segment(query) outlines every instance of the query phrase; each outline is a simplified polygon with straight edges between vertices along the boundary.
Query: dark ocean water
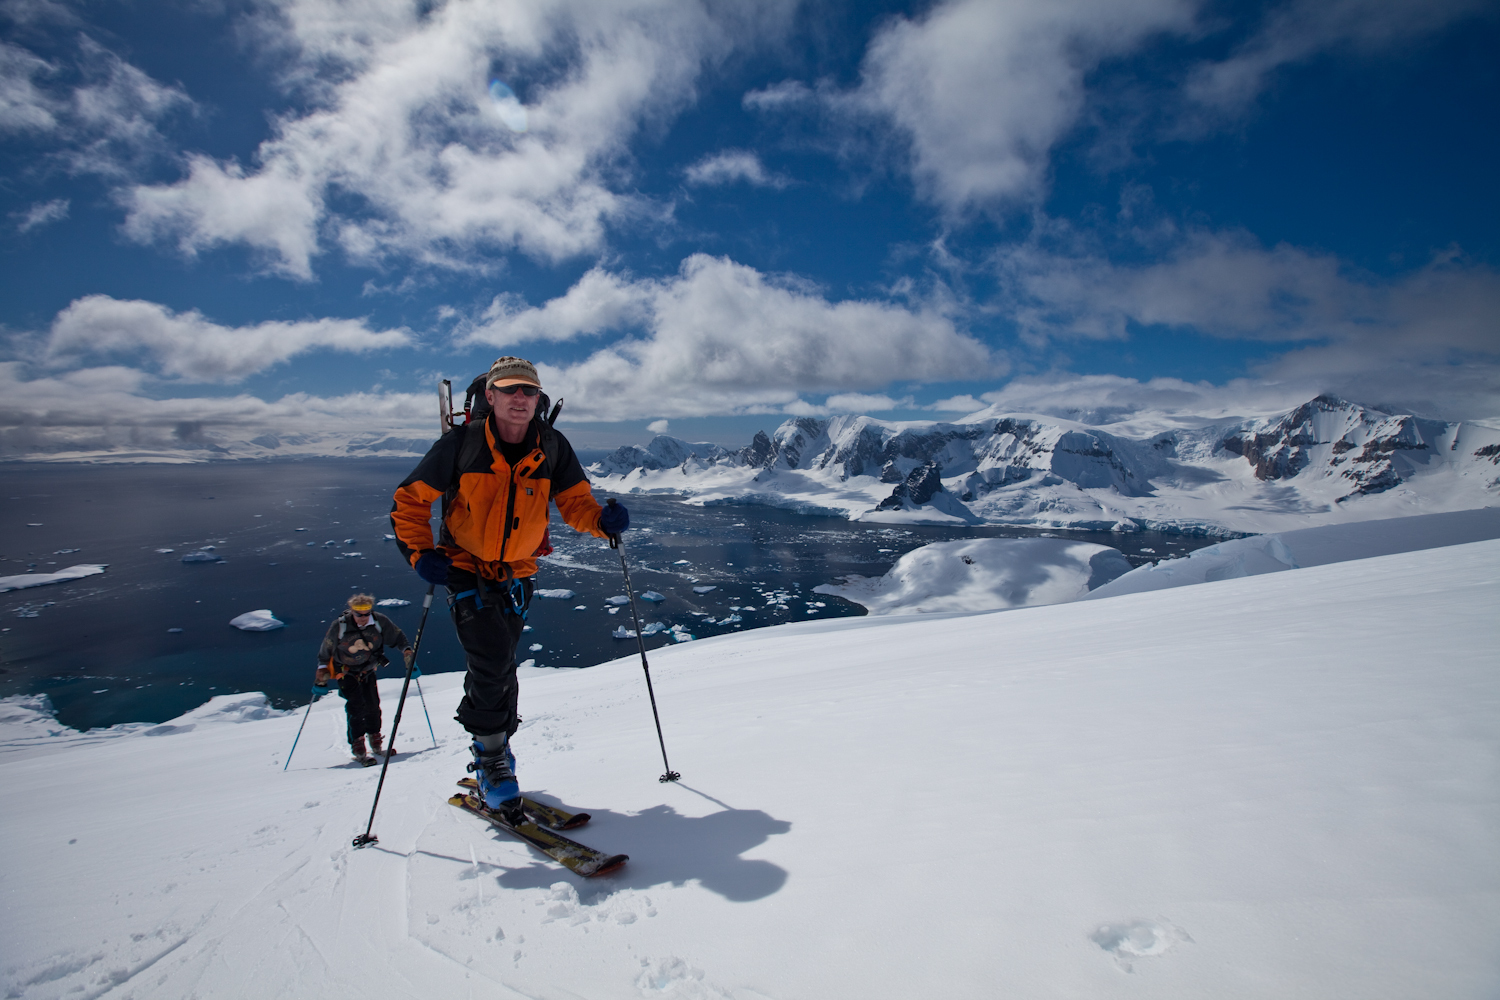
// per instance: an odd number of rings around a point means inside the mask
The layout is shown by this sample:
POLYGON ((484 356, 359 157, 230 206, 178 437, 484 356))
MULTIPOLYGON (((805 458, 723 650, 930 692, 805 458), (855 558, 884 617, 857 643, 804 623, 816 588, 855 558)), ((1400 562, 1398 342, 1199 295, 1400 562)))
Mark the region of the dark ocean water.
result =
MULTIPOLYGON (((425 586, 387 540, 392 491, 416 463, 412 460, 362 459, 295 462, 100 466, 7 464, 0 467, 0 575, 53 571, 77 563, 108 563, 104 575, 0 595, 0 695, 47 693, 65 724, 81 729, 134 721, 163 722, 221 693, 263 690, 279 708, 307 703, 318 642, 355 589, 413 603, 381 609, 412 636, 418 623, 425 586), (229 627, 230 618, 265 607, 287 626, 264 634, 229 627), (209 545, 222 562, 183 564, 180 557, 209 545)), ((624 535, 634 588, 663 595, 660 602, 639 601, 642 618, 701 637, 794 620, 864 614, 862 608, 811 590, 847 574, 880 575, 904 552, 930 542, 977 535, 1025 537, 1040 533, 1024 529, 877 526, 750 506, 694 507, 664 496, 627 496, 633 527, 624 535)), ((537 587, 575 591, 573 599, 534 599, 520 655, 546 667, 585 667, 635 653, 635 643, 610 636, 631 614, 606 600, 624 593, 618 554, 596 539, 575 533, 553 517, 555 560, 542 564, 537 587)), ((1170 535, 1071 532, 1067 536, 1114 545, 1137 563, 1189 552, 1214 540, 1170 535)), ((418 661, 426 673, 462 670, 463 660, 439 588, 418 661)), ((667 633, 647 637, 648 650, 674 641, 667 633)))

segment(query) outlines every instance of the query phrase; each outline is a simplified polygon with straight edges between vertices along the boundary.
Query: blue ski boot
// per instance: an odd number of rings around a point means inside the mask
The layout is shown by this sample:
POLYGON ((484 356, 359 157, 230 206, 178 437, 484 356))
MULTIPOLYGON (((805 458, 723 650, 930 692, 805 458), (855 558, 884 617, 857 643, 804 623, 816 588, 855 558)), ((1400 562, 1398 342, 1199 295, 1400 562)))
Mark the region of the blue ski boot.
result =
POLYGON ((468 771, 476 772, 480 797, 487 808, 499 813, 512 827, 526 821, 515 769, 515 759, 508 746, 508 741, 502 742, 498 749, 492 750, 486 749, 484 742, 476 739, 471 746, 476 760, 468 765, 468 771))

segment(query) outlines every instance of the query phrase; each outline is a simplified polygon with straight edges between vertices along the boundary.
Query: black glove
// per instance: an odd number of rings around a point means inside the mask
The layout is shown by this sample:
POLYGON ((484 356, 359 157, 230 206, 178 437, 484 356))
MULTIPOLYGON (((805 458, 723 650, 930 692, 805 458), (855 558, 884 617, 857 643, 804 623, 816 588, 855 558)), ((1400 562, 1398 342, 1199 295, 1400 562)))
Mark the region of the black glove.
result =
POLYGON ((629 517, 627 509, 616 501, 611 500, 602 510, 598 526, 608 535, 618 535, 629 527, 629 517))
POLYGON ((415 570, 424 581, 434 585, 446 585, 448 572, 451 565, 451 559, 436 549, 423 552, 414 565, 415 570))

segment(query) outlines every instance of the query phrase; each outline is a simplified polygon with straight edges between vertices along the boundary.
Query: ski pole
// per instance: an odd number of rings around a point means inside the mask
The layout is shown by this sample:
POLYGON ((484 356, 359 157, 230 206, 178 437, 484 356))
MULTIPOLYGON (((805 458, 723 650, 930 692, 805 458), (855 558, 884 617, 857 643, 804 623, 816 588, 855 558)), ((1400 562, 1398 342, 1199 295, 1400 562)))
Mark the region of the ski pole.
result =
MULTIPOLYGON (((432 739, 434 748, 437 748, 437 743, 428 711, 420 682, 421 673, 420 669, 414 668, 412 675, 416 682, 420 699, 429 728, 429 732, 432 739)), ((413 657, 415 660, 415 651, 413 657)))
POLYGON ((313 695, 293 743, 284 766, 283 770, 286 771, 306 723, 313 705, 321 694, 327 694, 327 688, 315 686, 311 689, 313 695))
POLYGON ((423 604, 423 613, 413 643, 412 652, 391 732, 366 831, 352 840, 353 848, 362 848, 378 841, 378 837, 372 834, 373 822, 389 764, 407 693, 415 668, 417 653, 433 599, 435 585, 429 585, 423 604))
MULTIPOLYGON (((631 582, 622 543, 619 534, 608 535, 610 547, 618 550, 620 557, 626 590, 630 603, 637 641, 646 681, 660 746, 666 771, 658 780, 663 783, 679 781, 682 776, 670 768, 667 758, 662 730, 649 671, 641 623, 631 582)), ((615 498, 610 498, 607 505, 614 506, 616 502, 615 498)))

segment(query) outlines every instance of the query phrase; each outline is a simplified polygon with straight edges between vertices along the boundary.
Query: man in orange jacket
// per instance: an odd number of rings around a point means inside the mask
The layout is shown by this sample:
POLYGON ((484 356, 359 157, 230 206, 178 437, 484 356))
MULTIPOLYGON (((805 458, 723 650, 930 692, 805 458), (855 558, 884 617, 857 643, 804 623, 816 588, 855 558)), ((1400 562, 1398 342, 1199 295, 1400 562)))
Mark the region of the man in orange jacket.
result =
POLYGON ((541 387, 536 367, 524 359, 503 356, 494 363, 486 379, 489 416, 457 427, 439 439, 395 492, 391 518, 399 548, 424 581, 447 587, 452 617, 468 663, 463 696, 456 718, 474 737, 475 769, 485 804, 515 824, 524 818, 509 740, 518 726, 515 654, 532 594, 537 556, 544 554, 550 502, 574 529, 603 538, 625 531, 630 521, 623 505, 599 506, 569 441, 536 415, 541 387), (432 502, 444 497, 441 539, 434 546, 429 521, 432 502), (469 435, 484 434, 483 444, 469 435))

